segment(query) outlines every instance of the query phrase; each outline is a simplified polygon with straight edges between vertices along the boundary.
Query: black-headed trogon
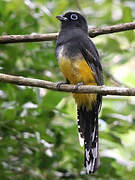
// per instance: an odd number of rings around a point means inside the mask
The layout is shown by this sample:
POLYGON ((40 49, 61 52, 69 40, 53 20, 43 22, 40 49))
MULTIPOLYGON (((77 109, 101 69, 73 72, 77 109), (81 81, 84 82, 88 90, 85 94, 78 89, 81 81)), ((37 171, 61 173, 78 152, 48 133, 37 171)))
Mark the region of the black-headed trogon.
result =
MULTIPOLYGON (((99 55, 97 50, 95 46, 89 37, 88 32, 88 28, 86 20, 82 15, 77 12, 73 12, 69 11, 63 15, 56 16, 61 22, 61 30, 57 39, 56 54, 58 61, 59 66, 67 82, 71 84, 77 85, 81 84, 88 85, 95 85, 99 86, 103 85, 103 73, 99 55)), ((77 105, 78 121, 78 127, 80 143, 81 145, 84 144, 85 152, 85 158, 84 163, 86 170, 86 174, 94 173, 99 166, 98 141, 98 114, 100 110, 102 103, 102 96, 95 94, 89 94, 73 93, 73 96, 77 105)))

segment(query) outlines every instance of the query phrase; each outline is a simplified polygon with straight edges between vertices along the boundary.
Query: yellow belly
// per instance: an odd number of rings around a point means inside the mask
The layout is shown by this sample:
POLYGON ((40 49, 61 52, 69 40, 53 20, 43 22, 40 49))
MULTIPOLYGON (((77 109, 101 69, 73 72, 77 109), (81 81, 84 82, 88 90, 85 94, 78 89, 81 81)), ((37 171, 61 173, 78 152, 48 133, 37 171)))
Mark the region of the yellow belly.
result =
MULTIPOLYGON (((76 84, 82 82, 86 85, 97 85, 96 81, 95 80, 93 72, 90 67, 87 63, 83 57, 81 59, 79 56, 77 60, 71 60, 64 57, 65 58, 61 57, 59 59, 59 65, 62 72, 63 73, 65 78, 72 84, 76 84)), ((86 105, 90 110, 93 103, 96 102, 96 94, 85 94, 73 93, 73 97, 74 97, 76 102, 78 106, 79 107, 83 105, 86 105)))

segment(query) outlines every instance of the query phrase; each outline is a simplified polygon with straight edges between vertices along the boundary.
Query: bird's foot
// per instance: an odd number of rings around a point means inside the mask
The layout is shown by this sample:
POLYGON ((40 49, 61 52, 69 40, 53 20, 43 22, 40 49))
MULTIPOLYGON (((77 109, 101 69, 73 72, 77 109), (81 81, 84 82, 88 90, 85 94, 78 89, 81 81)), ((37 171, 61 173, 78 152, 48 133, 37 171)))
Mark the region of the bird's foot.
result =
POLYGON ((78 87, 82 85, 84 85, 84 83, 82 82, 75 84, 75 90, 78 90, 78 87))
POLYGON ((58 89, 62 86, 60 85, 69 84, 69 82, 67 81, 65 82, 58 82, 56 86, 58 89))

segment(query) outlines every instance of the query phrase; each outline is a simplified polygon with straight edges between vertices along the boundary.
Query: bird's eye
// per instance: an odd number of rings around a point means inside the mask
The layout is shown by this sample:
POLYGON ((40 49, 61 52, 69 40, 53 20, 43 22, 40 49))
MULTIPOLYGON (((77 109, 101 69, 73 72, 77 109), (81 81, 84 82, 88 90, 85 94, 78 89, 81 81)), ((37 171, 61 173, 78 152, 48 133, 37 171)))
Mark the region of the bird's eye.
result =
POLYGON ((78 18, 79 17, 75 14, 71 14, 70 18, 73 20, 77 20, 78 18))

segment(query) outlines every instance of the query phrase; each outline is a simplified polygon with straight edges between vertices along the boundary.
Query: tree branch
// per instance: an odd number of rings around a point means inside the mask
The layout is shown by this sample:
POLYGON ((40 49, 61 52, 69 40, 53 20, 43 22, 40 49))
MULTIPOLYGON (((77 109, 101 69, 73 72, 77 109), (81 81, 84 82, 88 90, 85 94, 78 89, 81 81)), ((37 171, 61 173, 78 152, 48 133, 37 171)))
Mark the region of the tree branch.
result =
POLYGON ((131 30, 135 29, 135 20, 134 22, 119 24, 111 26, 104 27, 100 28, 92 28, 92 31, 90 28, 89 32, 89 36, 91 37, 95 37, 99 35, 114 33, 119 32, 130 30, 131 30))
MULTIPOLYGON (((0 44, 13 43, 28 42, 32 42, 47 41, 56 40, 56 39, 58 35, 58 33, 52 33, 48 34, 38 34, 22 35, 6 35, 0 36, 0 44)), ((99 35, 113 33, 120 32, 124 31, 131 30, 135 29, 135 22, 132 22, 128 23, 121 24, 110 26, 99 28, 90 28, 89 31, 89 36, 93 38, 94 37, 95 37, 99 35)))
POLYGON ((9 83, 17 85, 26 86, 31 86, 36 87, 45 88, 58 91, 82 93, 96 93, 104 95, 113 95, 130 96, 135 96, 135 88, 125 88, 115 87, 99 86, 81 85, 80 85, 77 89, 75 85, 62 85, 59 87, 58 88, 57 83, 47 81, 43 80, 41 80, 30 78, 25 78, 20 76, 16 76, 4 74, 0 73, 0 81, 3 82, 9 83))
POLYGON ((56 40, 56 39, 58 35, 58 33, 52 33, 48 34, 38 34, 22 35, 6 35, 0 36, 0 44, 13 43, 29 42, 34 42, 47 41, 56 40))

